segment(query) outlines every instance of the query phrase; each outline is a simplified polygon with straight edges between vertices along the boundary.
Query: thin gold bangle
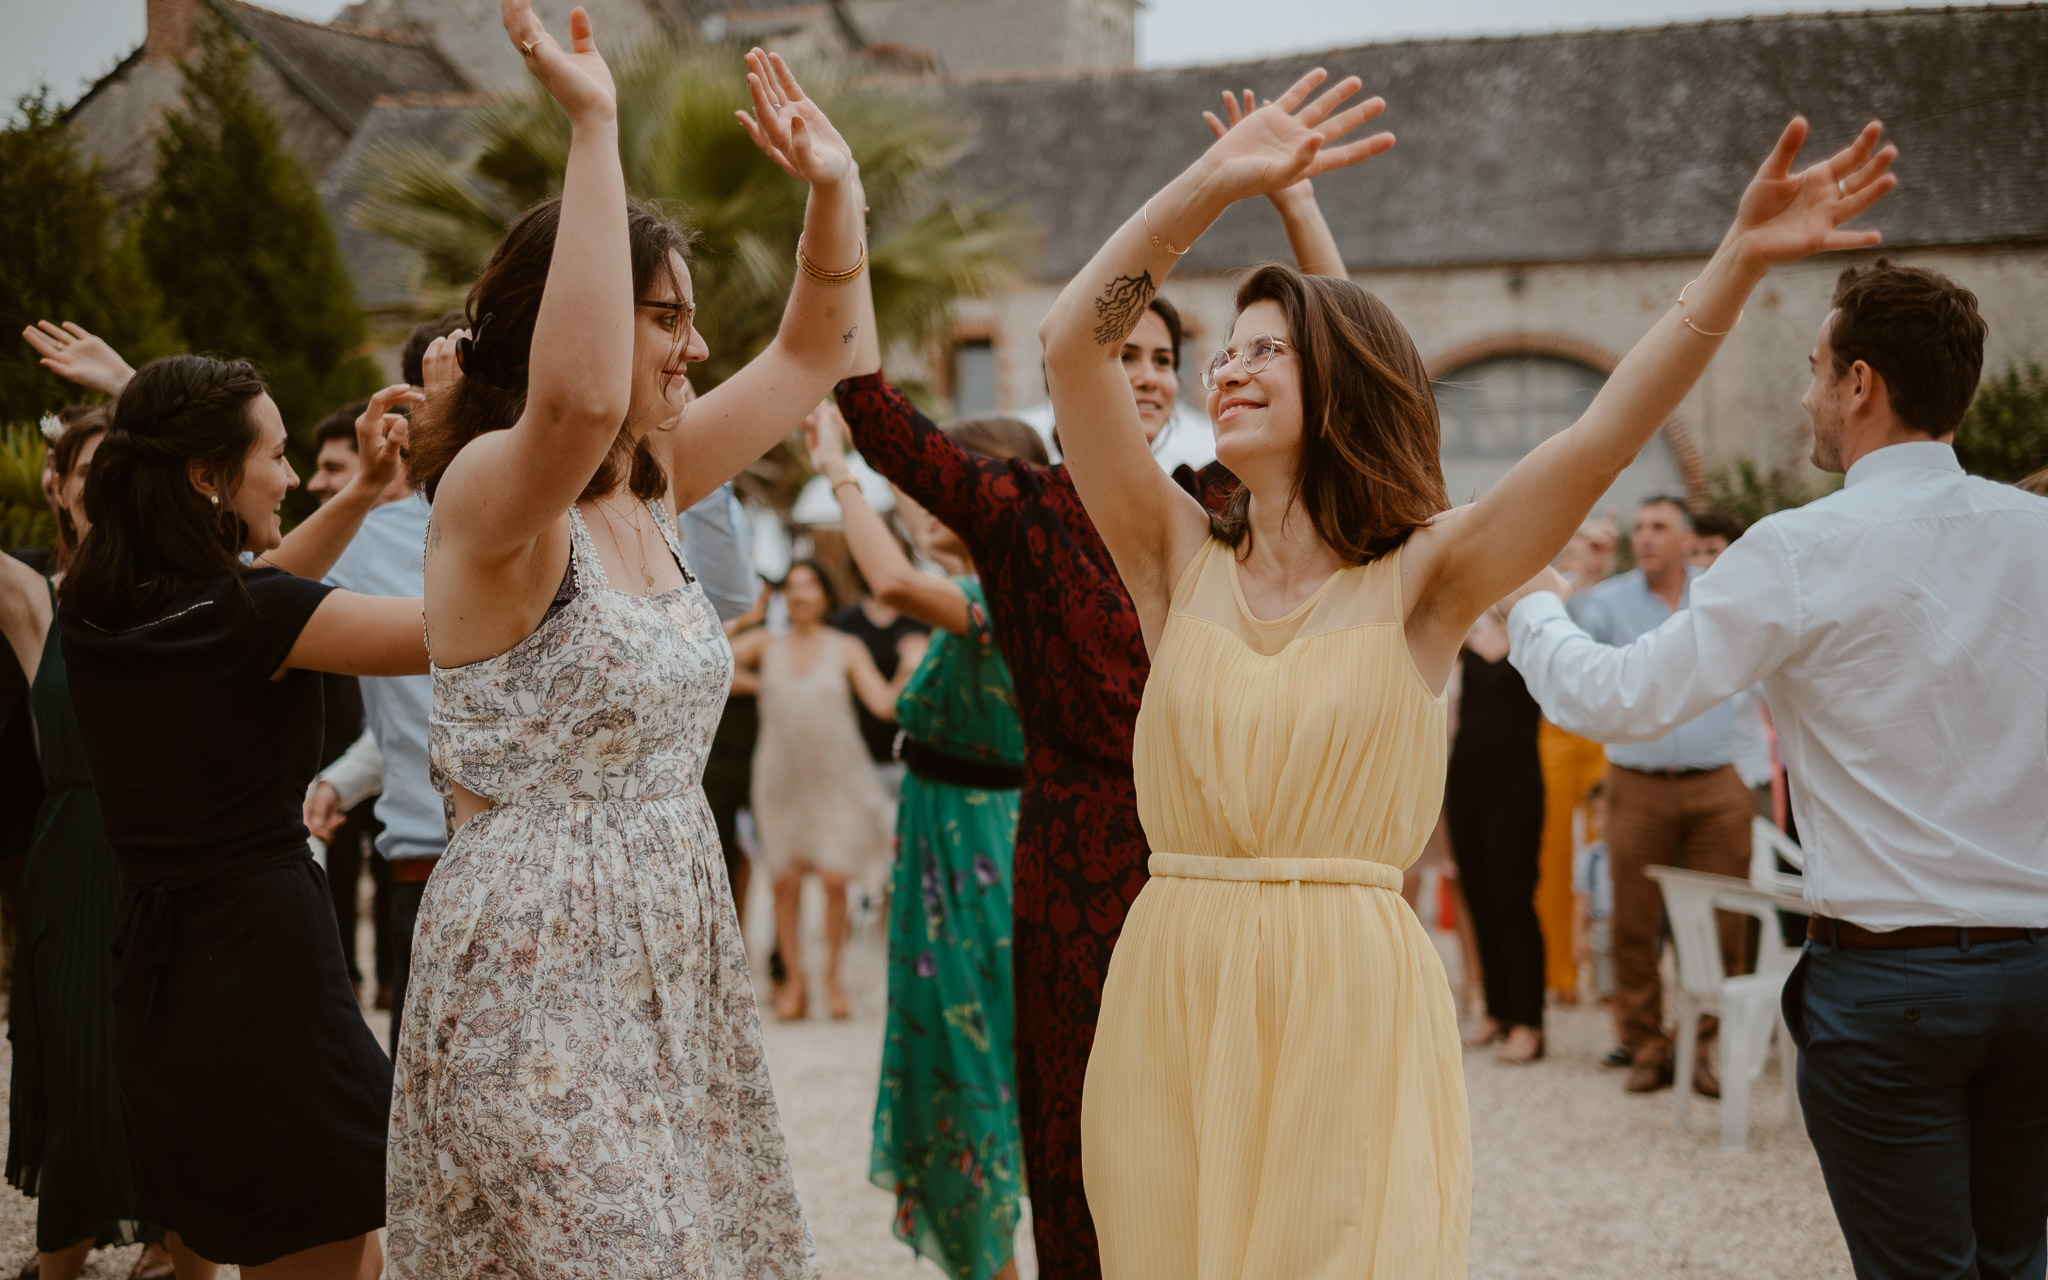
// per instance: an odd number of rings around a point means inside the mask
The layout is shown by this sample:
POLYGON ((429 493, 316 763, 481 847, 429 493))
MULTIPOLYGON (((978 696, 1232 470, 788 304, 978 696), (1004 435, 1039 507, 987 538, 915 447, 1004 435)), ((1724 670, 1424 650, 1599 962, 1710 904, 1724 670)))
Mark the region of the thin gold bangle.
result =
POLYGON ((798 264, 805 274, 822 283, 835 285, 848 283, 858 278, 867 266, 867 253, 864 236, 860 242, 859 257, 855 265, 847 272, 835 273, 824 270, 811 261, 804 252, 803 238, 800 234, 796 255, 798 264))
POLYGON ((1149 198, 1141 208, 1141 219, 1151 243, 1156 247, 1164 250, 1176 256, 1183 256, 1190 250, 1176 247, 1153 231, 1149 219, 1149 198))
POLYGON ((1729 335, 1739 323, 1746 309, 1739 311, 1737 319, 1728 330, 1713 332, 1704 330, 1693 324, 1684 313, 1687 292, 1692 284, 1698 282, 1696 278, 1682 288, 1677 301, 1681 311, 1681 321, 1689 329, 1701 336, 1716 338, 1729 335))
POLYGON ((834 482, 831 486, 832 491, 836 493, 839 488, 850 485, 859 490, 859 482, 857 478, 850 475, 834 482))

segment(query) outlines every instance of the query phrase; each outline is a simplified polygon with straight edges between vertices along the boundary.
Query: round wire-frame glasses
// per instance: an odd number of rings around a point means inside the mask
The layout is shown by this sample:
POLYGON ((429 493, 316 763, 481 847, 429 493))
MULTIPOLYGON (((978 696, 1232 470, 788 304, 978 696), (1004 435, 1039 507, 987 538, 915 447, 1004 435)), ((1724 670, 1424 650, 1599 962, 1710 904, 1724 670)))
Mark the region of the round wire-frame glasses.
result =
POLYGON ((1247 376, 1256 375, 1268 365, 1275 354, 1292 350, 1290 343, 1261 332, 1250 339, 1241 354, 1227 349, 1216 351, 1202 371, 1201 382, 1204 388, 1212 391, 1216 389, 1218 376, 1234 361, 1240 361, 1247 376))

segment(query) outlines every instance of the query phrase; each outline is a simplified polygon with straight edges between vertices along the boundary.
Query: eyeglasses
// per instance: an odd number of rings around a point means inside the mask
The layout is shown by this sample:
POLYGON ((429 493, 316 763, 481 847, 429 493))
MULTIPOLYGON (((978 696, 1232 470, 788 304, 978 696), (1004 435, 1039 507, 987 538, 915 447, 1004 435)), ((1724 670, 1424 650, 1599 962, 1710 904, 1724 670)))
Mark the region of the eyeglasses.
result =
POLYGON ((636 302, 637 306, 649 308, 667 312, 674 316, 686 328, 694 322, 695 304, 641 299, 636 302))
POLYGON ((1219 377, 1232 363, 1240 361, 1246 376, 1256 375, 1268 365, 1275 354, 1293 350, 1290 343, 1262 333, 1253 336, 1241 353, 1229 350, 1216 351, 1202 372, 1201 381, 1204 388, 1212 391, 1216 389, 1219 377))

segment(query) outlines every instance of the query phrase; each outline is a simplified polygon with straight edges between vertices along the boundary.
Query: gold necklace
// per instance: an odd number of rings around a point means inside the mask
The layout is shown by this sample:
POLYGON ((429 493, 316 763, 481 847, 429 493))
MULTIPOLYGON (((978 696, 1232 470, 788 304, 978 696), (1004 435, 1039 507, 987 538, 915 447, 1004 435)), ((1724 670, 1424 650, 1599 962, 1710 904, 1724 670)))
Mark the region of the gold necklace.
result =
MULTIPOLYGON (((655 583, 651 570, 651 558, 646 545, 644 526, 629 513, 621 518, 632 528, 635 534, 635 548, 640 557, 638 568, 648 594, 653 594, 655 583)), ((619 537, 614 516, 616 512, 602 497, 592 499, 604 516, 615 547, 623 560, 624 547, 619 537)))

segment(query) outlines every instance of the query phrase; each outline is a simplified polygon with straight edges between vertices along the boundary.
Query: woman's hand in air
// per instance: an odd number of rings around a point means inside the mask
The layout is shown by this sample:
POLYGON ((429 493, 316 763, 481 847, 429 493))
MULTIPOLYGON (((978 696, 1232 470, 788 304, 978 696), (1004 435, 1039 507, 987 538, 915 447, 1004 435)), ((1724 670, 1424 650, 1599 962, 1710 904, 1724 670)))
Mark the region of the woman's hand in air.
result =
POLYGON ((1849 145, 1822 161, 1796 173, 1790 167, 1810 133, 1806 118, 1794 117, 1744 193, 1729 238, 1744 259, 1759 268, 1790 262, 1818 252, 1869 247, 1881 243, 1881 233, 1874 229, 1843 230, 1841 224, 1865 212, 1896 185, 1897 179, 1889 170, 1898 153, 1894 145, 1877 146, 1883 132, 1881 122, 1871 121, 1849 145))
POLYGON ((595 46, 591 21, 587 12, 579 5, 571 11, 569 26, 571 45, 566 51, 555 41, 533 9, 531 0, 500 0, 505 30, 530 70, 567 113, 573 125, 613 122, 616 118, 616 92, 610 70, 595 46))
POLYGON ((1271 195, 1326 172, 1362 162, 1393 147, 1394 135, 1382 132, 1348 142, 1337 142, 1385 111, 1385 100, 1374 96, 1346 107, 1342 105, 1360 91, 1363 82, 1350 75, 1311 100, 1310 96, 1328 77, 1319 67, 1300 78, 1276 100, 1249 112, 1233 102, 1236 117, 1227 129, 1211 115, 1211 127, 1222 131, 1201 160, 1211 187, 1230 201, 1261 195, 1271 195))
MULTIPOLYGON (((1219 117, 1214 111, 1203 111, 1203 119, 1217 139, 1221 139, 1245 118, 1267 103, 1260 103, 1252 89, 1246 88, 1239 94, 1226 90, 1221 94, 1225 117, 1219 117)), ((1288 186, 1268 193, 1269 197, 1276 201, 1313 195, 1313 185, 1309 179, 1304 178, 1288 186)))
POLYGON ((41 364, 59 376, 77 385, 111 396, 118 396, 135 372, 104 340, 72 322, 66 321, 61 326, 45 320, 24 330, 22 336, 39 355, 41 364))
POLYGON ((394 384, 375 393, 355 423, 360 467, 354 483, 368 492, 381 495, 400 475, 403 467, 402 451, 406 442, 409 426, 407 418, 393 410, 399 404, 417 405, 425 400, 424 394, 406 384, 394 384))
POLYGON ((748 82, 754 106, 753 114, 741 110, 735 114, 753 142, 788 174, 816 187, 836 185, 858 174, 851 148, 816 102, 806 96, 781 54, 768 54, 757 48, 747 52, 748 82))
POLYGON ((453 333, 433 339, 422 358, 423 391, 430 395, 443 391, 460 382, 464 376, 458 354, 460 340, 470 336, 468 329, 458 329, 453 333))
POLYGON ((813 469, 835 482, 850 475, 846 452, 847 428, 834 403, 828 400, 821 403, 801 424, 813 469))

